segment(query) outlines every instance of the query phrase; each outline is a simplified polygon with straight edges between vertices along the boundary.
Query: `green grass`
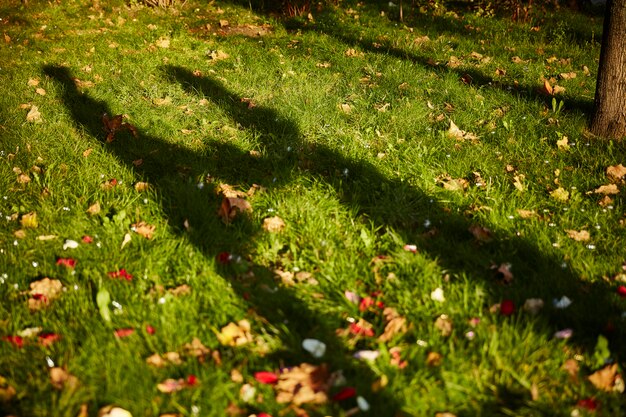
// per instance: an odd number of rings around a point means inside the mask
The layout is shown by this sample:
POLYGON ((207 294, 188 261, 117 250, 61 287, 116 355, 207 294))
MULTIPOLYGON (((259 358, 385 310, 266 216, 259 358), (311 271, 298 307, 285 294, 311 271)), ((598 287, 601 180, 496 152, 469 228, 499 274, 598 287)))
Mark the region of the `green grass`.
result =
MULTIPOLYGON (((372 407, 361 416, 432 416, 445 411, 457 416, 620 415, 626 412, 622 393, 602 391, 586 378, 609 362, 625 362, 624 301, 617 292, 626 259, 623 190, 604 206, 594 190, 610 182, 605 169, 624 162, 624 144, 593 137, 585 129, 592 106, 602 20, 563 9, 523 25, 500 17, 483 18, 468 9, 406 9, 403 24, 386 2, 327 6, 308 19, 279 20, 230 3, 189 1, 179 8, 156 10, 114 2, 31 2, 26 6, 14 0, 0 9, 0 28, 5 40, 0 47, 0 300, 0 412, 18 416, 76 416, 84 403, 90 416, 112 403, 140 416, 179 415, 223 416, 236 405, 242 416, 264 412, 276 416, 296 415, 297 406, 276 401, 276 388, 258 383, 253 374, 311 363, 341 374, 372 407), (227 224, 217 214, 223 197, 216 193, 222 183, 244 192, 256 183, 264 188, 245 198, 253 208, 227 224), (345 296, 347 290, 363 297, 372 295, 406 319, 407 326, 385 342, 376 340, 388 324, 377 306, 363 311, 345 296), (29 311, 29 284, 45 277, 61 280, 64 290, 43 309, 29 311), (217 339, 224 326, 244 319, 251 323, 251 342, 234 348, 217 339), (109 144, 100 118, 105 113, 125 116, 139 133, 121 130, 109 144), (230 28, 268 24, 272 29, 261 38, 221 30, 219 20, 228 20, 230 28), (25 337, 20 349, 10 339, 35 326, 61 338, 45 347, 38 336, 25 337), (198 383, 168 395, 157 390, 160 381, 197 376, 198 383), (180 352, 183 362, 156 369, 145 362, 150 354, 180 352), (372 324, 375 337, 354 337, 340 331, 362 318, 372 324), (49 378, 52 362, 79 380, 55 389, 49 378), (328 345, 323 358, 314 358, 300 346, 305 338, 317 338, 328 345), (214 354, 197 359, 184 348, 196 337, 214 354), (276 272, 310 272, 312 279, 286 285, 276 272), (528 298, 543 298, 545 307, 535 316, 521 309, 528 298), (447 134, 451 121, 479 140, 457 140, 447 134), (282 217, 286 229, 272 233, 262 228, 264 218, 282 217), (493 238, 482 242, 468 231, 474 224, 490 229, 493 238), (508 298, 516 304, 515 314, 504 316, 493 306, 508 298), (553 97, 541 92, 544 78, 566 89, 553 97), (377 350, 381 354, 372 363, 353 358, 358 350, 377 350), (156 227, 150 240, 133 231, 140 221, 156 227), (466 190, 449 190, 442 179, 465 179, 466 190), (507 285, 496 270, 509 262, 514 279, 507 285), (446 336, 434 323, 444 313, 453 326, 446 336), (591 240, 581 242, 568 237, 568 231, 588 230, 591 240), (601 405, 594 413, 576 405, 591 397, 601 405), (572 358, 580 368, 574 379, 562 367, 572 358), (257 389, 248 403, 241 396, 244 383, 257 389), (558 310, 552 301, 566 295, 574 303, 558 310), (570 193, 565 202, 550 196, 559 186, 570 193), (394 365, 392 348, 400 348, 405 367, 394 365), (133 279, 112 279, 110 273, 124 268, 133 279), (77 260, 74 269, 56 264, 61 257, 77 260), (573 337, 559 340, 554 332, 573 328, 573 337), (445 302, 430 299, 436 287, 444 290, 445 302), (38 108, 41 120, 26 120, 32 105, 38 108), (116 338, 115 329, 135 329, 129 337, 116 338), (191 288, 185 296, 170 293, 184 284, 191 288), (80 242, 76 249, 62 248, 68 239, 80 242), (608 351, 595 346, 604 336, 609 342, 608 351), (149 190, 136 191, 138 181, 150 183, 149 190), (111 321, 105 320, 99 308, 111 310, 111 321), (517 210, 533 210, 535 215, 527 219, 517 210), (566 135, 570 149, 556 145, 566 135), (572 72, 577 78, 561 79, 559 74, 572 72), (106 291, 111 300, 97 303, 106 291), (101 212, 87 212, 97 202, 101 212), (34 211, 36 225, 26 219, 34 211)), ((349 415, 356 399, 303 406, 310 416, 349 415)), ((329 398, 344 388, 338 384, 328 389, 329 398)))

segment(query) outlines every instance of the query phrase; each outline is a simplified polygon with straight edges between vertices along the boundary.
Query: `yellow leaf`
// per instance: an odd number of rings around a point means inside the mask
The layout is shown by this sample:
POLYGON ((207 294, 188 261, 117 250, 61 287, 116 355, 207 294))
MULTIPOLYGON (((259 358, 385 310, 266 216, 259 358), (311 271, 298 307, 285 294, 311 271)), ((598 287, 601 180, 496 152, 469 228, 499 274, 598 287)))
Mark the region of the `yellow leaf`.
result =
POLYGON ((570 149, 570 147, 568 143, 568 138, 567 136, 563 136, 562 139, 556 141, 559 150, 563 150, 566 151, 570 149))
POLYGON ((550 197, 558 201, 565 202, 569 199, 569 192, 561 187, 560 187, 550 193, 550 197))
POLYGON ((17 181, 18 183, 23 184, 29 183, 31 180, 29 176, 23 173, 20 173, 18 176, 17 181))
POLYGON ((519 175, 514 175, 514 180, 513 184, 515 188, 519 191, 524 191, 526 188, 524 184, 521 182, 525 179, 525 175, 523 174, 517 174, 519 175))
POLYGON ((614 364, 608 365, 592 374, 587 379, 597 388, 601 390, 608 391, 612 391, 615 385, 616 378, 619 377, 618 370, 618 366, 615 362, 614 364))
POLYGON ((141 192, 146 191, 150 189, 150 184, 146 182, 140 182, 142 181, 135 183, 134 187, 136 191, 141 192))
POLYGON ((22 215, 20 222, 23 228, 37 228, 38 226, 38 221, 36 212, 32 212, 22 215))
POLYGON ((170 40, 169 38, 161 37, 163 38, 159 38, 155 43, 156 46, 160 48, 169 48, 170 44, 170 40))
POLYGON ((87 149, 83 152, 82 156, 86 158, 93 152, 93 148, 89 148, 87 149))
POLYGON ((231 346, 240 346, 248 343, 253 340, 250 330, 251 330, 250 323, 244 319, 236 323, 232 322, 222 328, 220 332, 216 334, 218 340, 222 345, 231 346))

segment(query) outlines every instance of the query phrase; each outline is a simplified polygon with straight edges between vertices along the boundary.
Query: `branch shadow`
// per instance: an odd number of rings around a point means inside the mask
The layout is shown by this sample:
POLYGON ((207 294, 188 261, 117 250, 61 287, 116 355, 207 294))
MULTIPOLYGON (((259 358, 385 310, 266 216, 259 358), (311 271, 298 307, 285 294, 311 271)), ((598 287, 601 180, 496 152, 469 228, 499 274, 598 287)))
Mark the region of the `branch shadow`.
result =
MULTIPOLYGON (((575 336, 572 341, 588 349, 593 348, 598 334, 606 331, 607 323, 618 321, 621 312, 614 295, 604 282, 585 284, 572 270, 562 267, 561 260, 539 248, 535 242, 497 230, 492 242, 478 246, 468 230, 472 223, 471 219, 449 211, 432 196, 397 179, 385 176, 376 167, 365 161, 348 158, 328 146, 306 142, 296 123, 283 117, 275 109, 264 107, 248 108, 240 96, 226 88, 219 80, 206 76, 197 77, 188 69, 178 66, 166 66, 161 69, 168 80, 179 84, 189 94, 212 101, 240 126, 258 135, 264 148, 261 157, 256 157, 228 143, 212 142, 207 152, 199 153, 141 133, 138 141, 128 142, 117 141, 103 146, 123 164, 155 186, 172 229, 187 236, 207 257, 214 258, 224 250, 246 256, 250 249, 245 243, 254 238, 258 227, 248 222, 237 228, 237 239, 232 238, 233 230, 222 224, 216 216, 206 216, 206 210, 193 195, 193 186, 172 171, 171 162, 173 154, 194 172, 204 172, 208 167, 225 181, 242 184, 259 184, 276 187, 288 184, 300 176, 313 177, 335 188, 342 197, 342 203, 352 208, 362 217, 383 228, 392 228, 407 242, 414 242, 422 253, 440 261, 447 269, 460 272, 487 285, 497 298, 505 296, 521 304, 525 299, 539 297, 548 301, 566 294, 577 302, 566 313, 548 306, 538 322, 537 332, 573 328, 575 336), (492 259, 514 263, 521 282, 513 287, 499 287, 488 271, 492 259), (436 235, 423 233, 423 218, 430 218, 437 229, 436 235), (198 230, 188 234, 181 226, 186 218, 198 230), (138 168, 132 162, 139 157, 144 163, 138 168), (341 175, 346 169, 350 173, 347 177, 341 175), (541 271, 550 271, 548 278, 541 271)), ((254 282, 233 277, 232 271, 221 270, 222 279, 232 280, 234 289, 269 323, 282 323, 286 320, 306 324, 305 328, 290 328, 298 337, 283 339, 286 348, 273 359, 296 363, 312 360, 303 356, 300 341, 308 336, 324 340, 335 354, 326 359, 332 369, 342 369, 358 383, 358 389, 367 392, 375 378, 369 368, 353 361, 329 323, 338 322, 337 318, 319 317, 288 288, 281 287, 274 295, 249 290, 273 282, 272 270, 253 264, 254 282)), ((100 118, 102 113, 110 112, 108 105, 81 93, 76 87, 68 67, 46 66, 42 72, 63 88, 62 100, 78 127, 92 137, 103 139, 100 118)), ((371 415, 394 416, 402 408, 402 399, 383 391, 374 395, 371 415)), ((616 325, 608 334, 619 357, 624 355, 624 334, 616 325)), ((487 414, 503 404, 485 403, 480 406, 487 414)), ((215 199, 209 203, 217 210, 220 201, 215 199)))

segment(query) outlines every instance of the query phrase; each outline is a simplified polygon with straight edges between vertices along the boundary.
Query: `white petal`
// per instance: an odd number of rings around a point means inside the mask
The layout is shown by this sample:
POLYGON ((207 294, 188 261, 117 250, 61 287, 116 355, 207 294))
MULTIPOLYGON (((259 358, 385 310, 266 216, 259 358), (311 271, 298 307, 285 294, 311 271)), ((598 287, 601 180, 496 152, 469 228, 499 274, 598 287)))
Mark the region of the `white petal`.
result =
POLYGON ((369 410, 370 408, 370 406, 366 399, 361 396, 358 396, 356 400, 358 407, 360 410, 365 412, 369 410))
POLYGON ((302 343, 302 347, 314 357, 317 358, 321 358, 325 353, 326 349, 326 345, 322 342, 318 340, 314 339, 304 339, 302 343))

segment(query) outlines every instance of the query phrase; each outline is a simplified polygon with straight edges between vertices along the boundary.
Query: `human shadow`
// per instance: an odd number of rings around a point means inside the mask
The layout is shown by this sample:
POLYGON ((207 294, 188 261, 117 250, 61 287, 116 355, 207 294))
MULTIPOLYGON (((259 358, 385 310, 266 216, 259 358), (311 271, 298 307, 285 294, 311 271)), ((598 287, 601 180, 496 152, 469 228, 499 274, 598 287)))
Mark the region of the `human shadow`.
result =
MULTIPOLYGON (((185 236, 208 257, 214 257, 225 250, 247 257, 251 249, 246 243, 255 237, 258 226, 242 219, 233 238, 233 229, 226 226, 215 216, 207 216, 206 200, 197 199, 193 184, 171 168, 173 154, 195 174, 211 170, 226 182, 281 187, 302 176, 315 178, 333 187, 342 198, 341 202, 365 219, 384 229, 391 228, 406 242, 416 243, 419 251, 438 261, 447 270, 465 275, 489 288, 493 300, 506 296, 521 304, 527 298, 540 297, 548 301, 566 294, 577 302, 565 313, 548 305, 537 322, 537 332, 554 331, 565 328, 574 328, 573 342, 590 349, 608 323, 619 319, 621 312, 614 295, 604 282, 586 284, 571 269, 562 267, 561 260, 542 249, 537 244, 506 230, 494 230, 494 239, 479 245, 468 231, 473 219, 446 208, 433 197, 397 178, 389 178, 367 161, 349 158, 329 146, 306 142, 295 121, 284 118, 275 109, 259 106, 250 108, 240 96, 212 77, 195 75, 188 69, 178 66, 164 66, 163 73, 166 78, 179 84, 187 93, 213 102, 242 128, 258 136, 262 149, 259 157, 223 141, 211 141, 202 153, 141 133, 137 141, 117 141, 102 146, 140 177, 148 180, 156 189, 172 229, 185 236), (511 287, 501 286, 489 267, 492 261, 513 263, 518 281, 511 287), (426 233, 422 223, 429 217, 437 233, 426 233), (186 219, 197 231, 189 234, 181 225, 186 219), (139 157, 144 163, 137 168, 133 162, 139 157)), ((359 388, 366 391, 375 378, 366 367, 354 362, 328 323, 337 323, 339 319, 315 314, 288 288, 279 288, 279 292, 270 296, 266 292, 249 290, 272 282, 273 274, 266 267, 250 265, 255 277, 253 282, 227 269, 222 271, 223 279, 232 280, 235 288, 263 318, 271 323, 282 323, 286 318, 295 323, 307 323, 301 328, 289 328, 299 337, 284 337, 285 349, 276 356, 276 360, 304 361, 299 342, 307 336, 323 339, 336 354, 327 359, 332 369, 342 369, 359 381, 359 388)), ((99 115, 110 111, 108 105, 78 91, 67 68, 47 66, 43 72, 62 87, 62 100, 78 127, 94 138, 104 138, 99 115)), ((372 415, 391 416, 401 408, 401 399, 382 391, 372 403, 372 415)), ((622 359, 624 352, 624 333, 615 325, 609 334, 613 351, 622 359)), ((486 412, 501 405, 484 403, 481 408, 486 412)), ((220 201, 214 198, 209 203, 216 211, 220 201)), ((424 321, 431 322, 434 318, 428 317, 424 321)))
MULTIPOLYGON (((227 143, 219 143, 202 153, 168 142, 164 139, 147 135, 139 128, 137 138, 120 131, 112 143, 103 143, 107 133, 103 129, 102 114, 112 114, 108 104, 93 98, 79 90, 68 67, 50 65, 43 68, 43 74, 59 86, 63 103, 69 112, 77 128, 99 141, 105 150, 117 158, 120 164, 133 170, 138 180, 146 181, 153 187, 172 230, 188 239, 208 258, 217 260, 217 273, 232 286, 257 320, 270 323, 274 329, 290 328, 279 335, 283 348, 268 355, 277 367, 294 366, 302 363, 327 364, 330 372, 339 371, 356 389, 358 394, 370 399, 372 415, 396 416, 401 407, 396 398, 385 392, 372 394, 371 385, 377 378, 364 363, 353 358, 336 334, 337 327, 347 325, 343 317, 328 317, 318 311, 314 311, 288 286, 276 286, 276 277, 273 271, 251 261, 249 242, 260 229, 245 216, 239 216, 233 224, 226 225, 216 213, 221 201, 214 193, 198 193, 196 178, 208 170, 219 173, 222 181, 236 180, 240 183, 279 184, 288 180, 290 163, 278 156, 280 149, 297 140, 297 128, 289 120, 277 121, 279 115, 271 109, 257 109, 258 125, 269 123, 266 128, 274 130, 273 141, 267 141, 267 151, 274 157, 258 160, 227 143), (328 353, 321 359, 316 359, 302 349, 302 341, 306 338, 321 339, 327 346, 328 353), (239 171, 239 166, 246 166, 245 171, 239 171), (296 327, 286 323, 298 323, 296 327), (174 160, 182 163, 173 165, 174 160)), ((341 408, 355 405, 353 400, 332 405, 341 408)), ((263 412, 250 404, 250 412, 263 412)), ((233 95, 222 95, 222 99, 235 99, 233 95)), ((340 388, 331 388, 329 395, 335 394, 340 388)), ((214 328, 224 323, 212 323, 214 328)))

